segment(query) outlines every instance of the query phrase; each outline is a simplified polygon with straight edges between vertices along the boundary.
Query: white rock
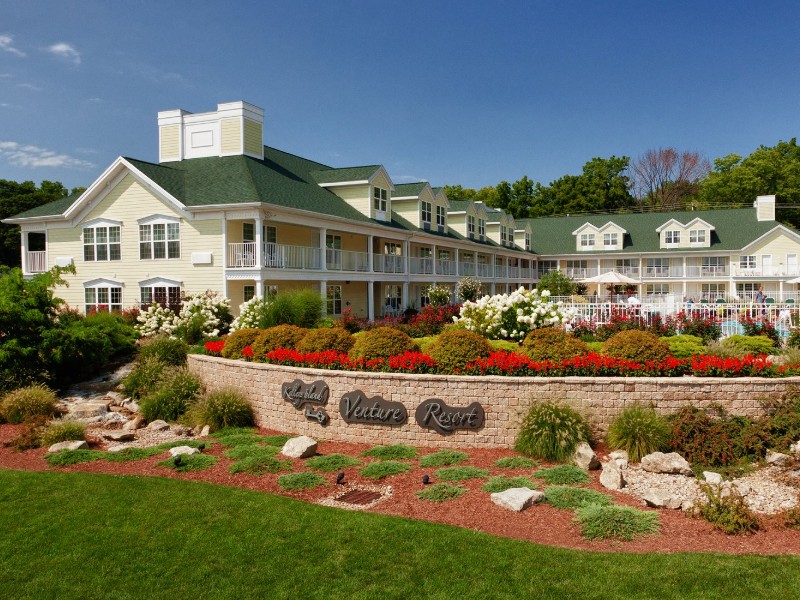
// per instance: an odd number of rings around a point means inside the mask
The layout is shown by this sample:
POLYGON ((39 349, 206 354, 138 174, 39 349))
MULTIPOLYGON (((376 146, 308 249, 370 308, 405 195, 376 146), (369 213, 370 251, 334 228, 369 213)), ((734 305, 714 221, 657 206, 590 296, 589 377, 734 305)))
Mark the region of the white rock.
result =
POLYGON ((124 395, 118 392, 114 391, 110 391, 106 393, 106 397, 110 399, 111 401, 110 405, 115 406, 124 406, 125 399, 124 395))
POLYGON ((791 445, 790 446, 790 451, 795 454, 800 454, 800 440, 798 440, 798 441, 791 445))
POLYGON ((719 473, 708 471, 703 471, 703 477, 707 483, 717 485, 721 485, 723 482, 722 474, 721 476, 719 473))
POLYGON ((105 403, 93 402, 91 403, 78 403, 72 406, 69 416, 73 419, 87 419, 99 417, 102 417, 109 411, 105 403))
POLYGON ((284 445, 281 451, 282 455, 292 458, 305 458, 313 456, 316 454, 317 446, 317 442, 308 436, 297 436, 299 437, 290 438, 284 445))
POLYGON ((136 401, 129 399, 121 405, 132 412, 137 413, 141 412, 140 407, 136 401))
POLYGON ((127 418, 119 413, 115 412, 109 412, 102 417, 103 422, 108 423, 120 422, 123 423, 127 422, 129 420, 127 418))
POLYGON ((134 431, 141 428, 144 424, 144 418, 140 416, 137 416, 127 422, 123 426, 123 430, 130 431, 134 431))
POLYGON ((609 458, 613 459, 622 468, 627 467, 629 462, 629 457, 627 452, 623 450, 615 450, 609 454, 609 458))
POLYGON ((103 434, 103 437, 108 440, 118 442, 130 441, 134 439, 135 435, 133 431, 125 430, 113 430, 115 431, 110 431, 103 434))
POLYGON ((89 447, 88 442, 81 440, 74 441, 67 441, 61 442, 54 444, 48 448, 48 453, 54 453, 59 452, 65 450, 71 450, 88 449, 89 447))
POLYGON ((199 449, 188 446, 177 446, 179 447, 174 447, 169 450, 170 455, 174 457, 180 455, 192 455, 201 453, 199 449))
POLYGON ((171 428, 169 424, 162 420, 155 420, 148 424, 147 429, 151 431, 167 431, 171 428))
POLYGON ((643 497, 643 499, 647 505, 656 508, 679 509, 685 500, 664 490, 651 489, 643 497))
POLYGON ((641 467, 646 471, 657 473, 679 474, 688 476, 692 476, 693 473, 688 462, 676 452, 668 453, 655 452, 643 457, 641 461, 641 467))
POLYGON ((210 433, 210 425, 206 425, 202 427, 202 428, 199 435, 202 437, 208 436, 210 433))
POLYGON ((581 442, 577 447, 573 456, 573 463, 580 468, 587 470, 592 470, 600 468, 600 462, 591 447, 587 442, 581 442))
POLYGON ((131 446, 124 444, 120 444, 116 445, 110 446, 105 450, 108 452, 118 452, 126 449, 131 446))
POLYGON ((766 463, 771 465, 782 466, 788 463, 792 459, 789 455, 777 452, 771 450, 767 450, 765 459, 766 463))
POLYGON ((602 471, 599 478, 601 485, 610 490, 617 490, 621 489, 625 486, 625 482, 621 467, 617 460, 612 459, 607 462, 602 464, 602 471))
POLYGON ((545 494, 537 490, 533 490, 523 487, 521 488, 511 488, 501 492, 491 494, 491 498, 492 502, 499 506, 513 511, 520 512, 531 505, 541 501, 545 494))

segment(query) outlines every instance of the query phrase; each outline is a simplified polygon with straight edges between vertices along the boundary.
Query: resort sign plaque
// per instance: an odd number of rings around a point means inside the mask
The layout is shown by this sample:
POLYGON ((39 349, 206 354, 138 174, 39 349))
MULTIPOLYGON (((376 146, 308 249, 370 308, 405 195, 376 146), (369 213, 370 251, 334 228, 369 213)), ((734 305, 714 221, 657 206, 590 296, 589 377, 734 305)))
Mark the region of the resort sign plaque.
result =
POLYGON ((296 409, 301 410, 305 405, 305 415, 308 420, 316 420, 319 424, 324 425, 328 423, 329 417, 327 413, 322 407, 327 404, 329 396, 329 389, 327 384, 321 380, 316 381, 310 384, 306 384, 301 380, 297 379, 291 382, 282 383, 282 398, 286 401, 291 403, 296 409))
POLYGON ((449 407, 443 400, 433 398, 423 401, 417 408, 415 412, 415 419, 420 427, 433 429, 439 433, 446 435, 458 429, 467 429, 476 430, 483 426, 485 418, 485 413, 483 408, 477 401, 466 407, 449 407))
POLYGON ((405 406, 398 402, 388 401, 378 395, 368 399, 360 389, 344 395, 341 399, 339 405, 339 411, 341 416, 346 423, 352 423, 386 425, 392 426, 404 424, 408 419, 408 412, 405 406))

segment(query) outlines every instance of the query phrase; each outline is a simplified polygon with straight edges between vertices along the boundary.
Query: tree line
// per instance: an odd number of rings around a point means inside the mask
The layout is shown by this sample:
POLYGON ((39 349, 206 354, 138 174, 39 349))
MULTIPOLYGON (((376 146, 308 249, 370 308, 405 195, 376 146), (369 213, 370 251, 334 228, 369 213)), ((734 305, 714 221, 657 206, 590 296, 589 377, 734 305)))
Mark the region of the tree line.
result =
POLYGON ((546 186, 525 176, 512 183, 503 181, 496 185, 475 189, 454 185, 443 186, 448 198, 455 200, 474 199, 496 208, 502 208, 517 218, 527 218, 593 212, 631 212, 693 210, 751 206, 757 195, 776 194, 779 219, 795 226, 800 222, 800 180, 800 149, 793 137, 789 142, 780 141, 774 146, 761 146, 745 158, 733 153, 711 161, 694 151, 680 151, 672 147, 649 150, 633 161, 628 157, 593 158, 583 166, 581 174, 563 176, 546 186))

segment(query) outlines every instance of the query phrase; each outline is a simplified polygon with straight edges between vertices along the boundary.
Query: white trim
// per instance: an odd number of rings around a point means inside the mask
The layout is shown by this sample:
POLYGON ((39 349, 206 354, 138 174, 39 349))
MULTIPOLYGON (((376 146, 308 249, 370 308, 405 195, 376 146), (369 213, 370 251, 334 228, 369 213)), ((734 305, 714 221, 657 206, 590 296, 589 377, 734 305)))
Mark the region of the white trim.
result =
POLYGON ((580 226, 579 228, 572 232, 572 235, 577 235, 582 232, 586 229, 591 229, 597 233, 605 233, 605 230, 612 226, 616 228, 618 232, 624 234, 622 235, 629 233, 624 228, 618 225, 612 221, 607 221, 604 225, 596 226, 591 223, 587 222, 580 226))
POLYGON ((358 185, 369 185, 370 181, 368 180, 360 180, 356 181, 337 182, 329 183, 318 183, 319 186, 324 188, 333 187, 351 186, 358 185))
POLYGON ((139 288, 146 287, 183 287, 183 282, 169 279, 162 277, 157 277, 137 282, 139 287, 139 288))
POLYGON ((764 239, 776 232, 784 233, 792 237, 797 241, 800 242, 800 234, 796 233, 793 231, 782 225, 777 225, 748 244, 741 248, 741 252, 745 251, 751 247, 759 243, 764 239))
POLYGON ((98 278, 91 280, 82 283, 84 289, 85 288, 110 287, 110 286, 117 287, 121 287, 121 288, 125 286, 124 282, 107 278, 98 278))
POLYGON ((81 223, 81 228, 108 227, 121 227, 123 223, 120 221, 115 220, 106 218, 96 218, 91 220, 81 223))
POLYGON ((159 223, 163 223, 180 224, 181 220, 179 217, 171 216, 170 215, 154 214, 137 220, 137 225, 147 225, 159 223))

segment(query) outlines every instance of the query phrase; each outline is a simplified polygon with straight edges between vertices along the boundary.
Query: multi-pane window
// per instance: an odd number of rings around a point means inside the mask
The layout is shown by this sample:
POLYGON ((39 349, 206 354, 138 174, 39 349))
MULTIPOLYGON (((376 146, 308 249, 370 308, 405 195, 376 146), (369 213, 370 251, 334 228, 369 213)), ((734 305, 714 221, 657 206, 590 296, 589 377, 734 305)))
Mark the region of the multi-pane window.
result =
POLYGON ((445 207, 441 206, 436 206, 436 217, 437 227, 443 230, 446 224, 446 212, 445 207))
POLYGON ((646 295, 668 295, 670 292, 670 288, 669 284, 648 284, 646 287, 646 295))
POLYGON ((741 255, 739 265, 741 269, 755 269, 757 264, 757 260, 755 255, 741 255))
POLYGON ((122 309, 122 288, 118 286, 98 286, 94 287, 85 287, 85 310, 86 314, 93 312, 120 312, 122 309))
POLYGON ((512 228, 508 228, 508 239, 509 245, 513 245, 514 243, 514 231, 512 228))
POLYGON ((485 231, 486 221, 483 219, 478 219, 478 234, 480 238, 484 238, 485 236, 485 231))
POLYGON ((595 233, 585 233, 580 235, 580 244, 581 248, 593 248, 595 243, 595 233))
POLYGON ((701 262, 702 275, 720 275, 725 274, 726 267, 725 264, 725 257, 702 257, 701 262))
POLYGON ((430 227, 432 216, 432 205, 430 202, 422 201, 421 204, 421 219, 424 227, 426 225, 430 227))
POLYGON ((468 237, 472 238, 475 234, 475 221, 476 221, 475 217, 471 215, 467 217, 467 229, 468 237))
POLYGON ((342 285, 328 285, 327 288, 326 300, 327 306, 327 315, 342 315, 342 285))
POLYGON ((171 309, 176 310, 180 308, 181 300, 181 289, 179 286, 157 285, 159 286, 145 286, 140 288, 140 300, 141 306, 146 307, 154 303, 171 309))
POLYGON ((248 302, 250 300, 255 297, 255 285, 243 285, 243 296, 244 302, 248 302))
POLYGON ((618 244, 618 233, 615 232, 603 233, 603 241, 604 247, 609 248, 616 248, 618 244))
POLYGON ((646 274, 650 276, 667 276, 669 273, 669 259, 665 258, 648 258, 646 261, 646 274))
POLYGON ((500 225, 500 231, 501 245, 505 246, 506 245, 508 240, 507 235, 507 229, 504 225, 500 225))
POLYGON ((680 243, 680 231, 676 230, 669 230, 665 232, 665 244, 671 245, 680 243))
POLYGON ((547 273, 558 270, 558 260, 539 260, 537 266, 537 271, 540 276, 547 273))
POLYGON ((120 226, 96 226, 94 227, 85 227, 83 231, 84 261, 98 261, 121 260, 120 230, 120 226))
POLYGON ((527 232, 525 234, 525 250, 530 252, 531 248, 531 234, 527 232))
POLYGON ((701 288, 703 297, 709 299, 725 298, 725 293, 726 285, 721 283, 704 283, 701 288))
POLYGON ((702 229, 698 229, 696 230, 690 230, 689 235, 689 240, 691 244, 704 244, 706 241, 706 230, 702 229))
POLYGON ((251 223, 242 223, 242 242, 255 242, 255 224, 251 223))
POLYGON ((180 227, 179 223, 152 223, 154 224, 139 225, 139 237, 140 259, 167 259, 180 258, 180 227))
POLYGON ((402 289, 400 285, 391 284, 386 286, 385 291, 386 296, 385 301, 385 310, 396 312, 400 310, 402 301, 402 289))
POLYGON ((383 188, 375 187, 373 190, 373 206, 375 210, 386 212, 388 204, 388 191, 383 188))

